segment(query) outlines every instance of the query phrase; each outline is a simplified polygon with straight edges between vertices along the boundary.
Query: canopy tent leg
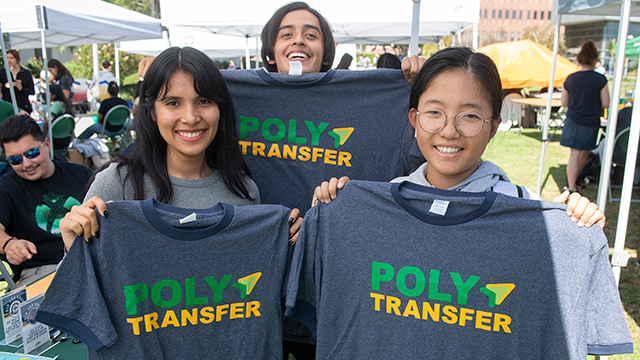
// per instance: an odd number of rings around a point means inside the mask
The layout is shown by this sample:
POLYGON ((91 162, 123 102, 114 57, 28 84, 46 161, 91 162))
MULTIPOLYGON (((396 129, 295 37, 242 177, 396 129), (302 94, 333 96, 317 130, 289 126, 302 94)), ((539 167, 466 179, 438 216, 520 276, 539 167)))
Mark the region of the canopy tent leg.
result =
POLYGON ((418 55, 418 50, 420 18, 420 0, 413 0, 413 11, 412 15, 411 36, 409 48, 409 56, 418 55))
POLYGON ((548 145, 548 137, 549 123, 551 112, 551 106, 554 83, 556 61, 558 53, 560 32, 560 26, 561 16, 559 13, 556 22, 554 38, 553 55, 552 59, 549 83, 547 95, 547 99, 546 112, 544 117, 543 126, 542 145, 536 194, 539 196, 541 195, 541 189, 544 166, 544 162, 547 143, 548 145))
MULTIPOLYGON (((45 120, 48 125, 48 131, 46 135, 49 140, 50 144, 50 156, 52 160, 54 156, 54 150, 52 134, 52 129, 51 125, 52 121, 51 116, 51 107, 50 84, 50 76, 51 76, 49 71, 45 71, 45 95, 46 103, 48 111, 45 112, 45 120)), ((38 22, 41 24, 41 41, 42 53, 43 65, 47 66, 48 62, 47 55, 46 39, 45 32, 47 25, 45 22, 45 10, 43 5, 38 8, 42 21, 38 22)))
MULTIPOLYGON (((17 105, 17 101, 15 95, 15 90, 12 81, 9 81, 10 87, 10 92, 13 108, 15 114, 18 114, 19 110, 17 105)), ((3 59, 7 59, 6 47, 5 46, 4 41, 4 37, 2 33, 0 27, 0 45, 2 53, 3 59)), ((5 64, 5 69, 6 77, 8 80, 12 78, 11 75, 11 71, 8 65, 6 65, 5 64)), ((6 60, 5 63, 6 64, 6 60)))
POLYGON ((119 52, 119 43, 114 43, 115 59, 115 73, 116 81, 119 87, 120 87, 120 71, 119 52))
POLYGON ((477 51, 479 44, 479 38, 478 23, 474 23, 473 25, 472 36, 473 36, 472 40, 472 44, 474 51, 477 51))
POLYGON ((250 64, 250 59, 249 40, 249 35, 245 35, 245 44, 246 42, 245 50, 246 62, 245 60, 246 65, 246 69, 251 69, 250 64))
POLYGON ((614 77, 612 81, 612 94, 608 111, 608 124, 606 129, 606 133, 614 136, 606 136, 605 141, 604 162, 601 166, 599 185, 597 199, 597 204, 601 211, 605 211, 608 187, 609 185, 615 136, 617 127, 618 101, 620 94, 621 83, 624 66, 626 43, 626 37, 628 33, 631 4, 630 0, 624 0, 621 10, 619 31, 618 33, 617 46, 614 70, 614 77))

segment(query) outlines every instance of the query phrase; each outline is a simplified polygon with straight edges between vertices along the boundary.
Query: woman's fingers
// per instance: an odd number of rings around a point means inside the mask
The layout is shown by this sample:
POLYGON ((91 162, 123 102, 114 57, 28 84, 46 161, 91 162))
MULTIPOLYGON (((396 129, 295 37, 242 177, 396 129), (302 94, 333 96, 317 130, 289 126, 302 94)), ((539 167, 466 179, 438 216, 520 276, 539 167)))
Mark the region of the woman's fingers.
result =
POLYGON ((76 236, 84 236, 86 241, 91 242, 96 235, 99 229, 98 221, 95 210, 97 209, 103 216, 108 217, 108 212, 106 204, 101 198, 94 196, 81 205, 75 206, 70 210, 60 222, 59 226, 63 240, 67 249, 71 247, 76 236))

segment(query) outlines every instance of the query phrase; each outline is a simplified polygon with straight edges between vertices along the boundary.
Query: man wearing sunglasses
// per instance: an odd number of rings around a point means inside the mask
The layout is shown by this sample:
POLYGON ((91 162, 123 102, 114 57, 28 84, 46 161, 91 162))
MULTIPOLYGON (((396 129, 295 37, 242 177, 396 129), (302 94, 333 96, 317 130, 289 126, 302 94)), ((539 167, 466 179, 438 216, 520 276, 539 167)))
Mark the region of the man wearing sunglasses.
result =
POLYGON ((52 161, 49 156, 51 145, 36 122, 27 115, 14 115, 7 118, 0 126, 0 144, 9 163, 13 170, 0 178, 0 253, 3 259, 9 262, 15 273, 20 273, 18 282, 22 285, 26 285, 55 270, 57 264, 63 257, 63 244, 58 226, 59 220, 75 205, 79 205, 84 197, 85 187, 92 173, 89 168, 76 164, 52 161))

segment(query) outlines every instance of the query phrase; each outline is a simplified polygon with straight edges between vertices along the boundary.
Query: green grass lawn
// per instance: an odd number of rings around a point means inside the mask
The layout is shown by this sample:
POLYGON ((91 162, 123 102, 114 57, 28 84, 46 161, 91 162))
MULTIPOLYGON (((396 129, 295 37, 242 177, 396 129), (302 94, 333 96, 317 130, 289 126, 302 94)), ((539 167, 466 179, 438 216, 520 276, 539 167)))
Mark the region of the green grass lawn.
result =
MULTIPOLYGON (((526 129, 519 135, 514 131, 498 133, 484 152, 483 160, 492 161, 503 169, 513 183, 525 186, 534 192, 536 191, 542 145, 541 140, 541 131, 533 129, 526 129)), ((640 267, 635 265, 638 247, 640 243, 640 203, 631 203, 625 242, 625 248, 632 256, 627 267, 622 268, 619 289, 628 324, 634 338, 634 354, 611 356, 610 360, 633 359, 640 359, 640 291, 640 267)), ((566 165, 569 155, 569 150, 559 145, 560 131, 550 139, 551 140, 546 148, 541 196, 545 200, 550 200, 561 192, 566 183, 566 165)), ((610 252, 613 248, 618 218, 619 202, 606 204, 605 213, 607 217, 607 222, 604 231, 609 241, 610 252)), ((595 202, 597 195, 597 183, 588 185, 586 189, 580 192, 595 202)), ((633 198, 640 199, 640 191, 636 190, 633 194, 633 198)), ((613 189, 614 197, 620 197, 620 190, 613 189)))

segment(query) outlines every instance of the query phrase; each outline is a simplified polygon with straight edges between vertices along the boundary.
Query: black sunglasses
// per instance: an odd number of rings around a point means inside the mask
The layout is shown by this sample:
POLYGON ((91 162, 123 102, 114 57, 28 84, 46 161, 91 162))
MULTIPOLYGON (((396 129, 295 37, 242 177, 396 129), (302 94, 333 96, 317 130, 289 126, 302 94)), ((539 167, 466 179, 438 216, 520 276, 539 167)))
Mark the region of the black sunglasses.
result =
POLYGON ((35 147, 27 151, 22 155, 15 155, 7 157, 8 162, 12 165, 18 165, 22 163, 22 156, 23 156, 29 159, 33 159, 38 157, 41 153, 39 148, 43 146, 45 142, 44 141, 37 147, 35 147))

